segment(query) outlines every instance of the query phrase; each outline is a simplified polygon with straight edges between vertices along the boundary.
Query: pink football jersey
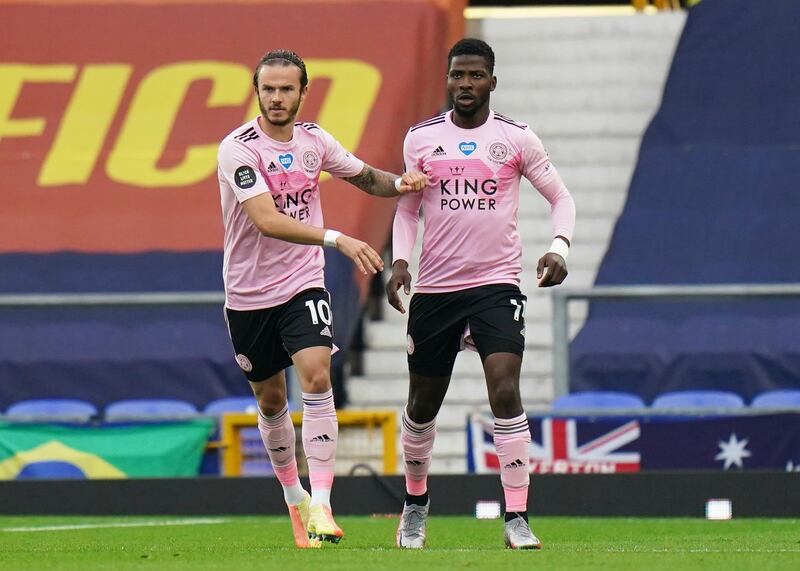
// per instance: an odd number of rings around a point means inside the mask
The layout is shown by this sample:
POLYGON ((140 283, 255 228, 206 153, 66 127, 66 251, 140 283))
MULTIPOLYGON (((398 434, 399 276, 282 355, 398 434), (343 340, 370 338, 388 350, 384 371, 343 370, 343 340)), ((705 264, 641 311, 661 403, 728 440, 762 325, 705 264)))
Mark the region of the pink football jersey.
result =
POLYGON ((571 240, 575 221, 574 202, 538 138, 528 126, 491 111, 486 122, 477 128, 463 129, 453 124, 450 111, 412 127, 405 138, 404 155, 406 169, 426 172, 430 182, 422 193, 402 196, 399 200, 393 228, 393 261, 400 259, 409 260, 416 236, 420 205, 424 213, 423 244, 415 290, 421 293, 445 292, 498 283, 520 284, 522 248, 517 226, 518 220, 520 177, 525 176, 551 205, 552 233, 571 240))
POLYGON ((233 131, 221 143, 218 155, 218 175, 225 232, 223 273, 227 307, 236 310, 249 310, 273 307, 284 303, 303 290, 314 287, 324 287, 324 256, 320 246, 295 244, 265 236, 258 230, 240 205, 245 201, 263 193, 270 193, 279 211, 301 222, 319 227, 323 226, 319 187, 320 172, 324 170, 337 177, 353 176, 361 172, 365 163, 349 153, 328 133, 314 123, 295 123, 292 141, 282 142, 273 140, 262 131, 256 118, 233 131))

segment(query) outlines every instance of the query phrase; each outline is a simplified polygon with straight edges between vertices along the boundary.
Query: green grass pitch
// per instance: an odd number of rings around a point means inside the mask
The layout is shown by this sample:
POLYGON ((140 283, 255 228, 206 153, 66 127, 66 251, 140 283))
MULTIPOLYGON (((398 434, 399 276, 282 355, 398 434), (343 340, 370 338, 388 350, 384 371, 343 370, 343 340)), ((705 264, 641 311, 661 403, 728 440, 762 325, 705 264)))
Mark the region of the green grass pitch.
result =
POLYGON ((217 570, 234 571, 273 569, 295 571, 300 569, 362 571, 369 569, 415 571, 434 569, 584 569, 589 570, 666 569, 673 570, 800 569, 800 520, 743 519, 719 522, 691 519, 599 518, 533 518, 531 524, 545 545, 543 551, 514 552, 503 549, 502 522, 433 515, 428 525, 428 548, 422 551, 402 551, 394 547, 395 518, 345 517, 336 518, 347 534, 339 545, 326 544, 321 550, 298 550, 293 547, 288 517, 237 517, 201 518, 151 517, 112 518, 88 517, 0 517, 0 567, 5 571, 70 571, 151 569, 161 571, 217 570), (77 529, 40 529, 52 526, 73 526, 77 529))

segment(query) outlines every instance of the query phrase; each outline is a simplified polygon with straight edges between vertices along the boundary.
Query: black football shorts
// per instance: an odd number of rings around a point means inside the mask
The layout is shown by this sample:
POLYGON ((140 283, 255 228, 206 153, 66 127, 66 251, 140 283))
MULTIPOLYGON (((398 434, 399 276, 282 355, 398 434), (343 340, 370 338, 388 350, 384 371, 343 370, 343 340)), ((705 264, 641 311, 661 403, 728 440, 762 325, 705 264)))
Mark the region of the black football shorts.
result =
POLYGON ((313 288, 301 292, 284 304, 266 309, 242 311, 225 308, 225 315, 238 364, 249 381, 258 382, 265 380, 293 364, 290 356, 298 351, 309 347, 322 346, 332 348, 332 313, 329 293, 323 288, 313 288))
POLYGON ((409 370, 416 374, 433 377, 450 376, 467 324, 472 338, 483 361, 490 354, 501 352, 523 355, 525 340, 525 306, 527 299, 514 284, 493 284, 453 292, 441 293, 415 293, 411 299, 407 333, 407 346, 409 370))

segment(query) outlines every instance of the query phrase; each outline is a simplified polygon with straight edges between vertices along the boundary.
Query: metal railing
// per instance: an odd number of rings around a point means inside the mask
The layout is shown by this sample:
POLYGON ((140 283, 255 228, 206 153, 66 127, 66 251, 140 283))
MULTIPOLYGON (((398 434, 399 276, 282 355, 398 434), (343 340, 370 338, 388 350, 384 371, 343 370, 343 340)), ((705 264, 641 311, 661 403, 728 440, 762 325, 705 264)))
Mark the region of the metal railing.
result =
POLYGON ((568 305, 570 301, 599 299, 614 300, 650 299, 695 300, 712 299, 716 300, 753 298, 800 297, 800 284, 765 285, 761 284, 737 284, 732 285, 660 286, 601 286, 579 289, 554 289, 552 293, 553 309, 553 360, 554 392, 556 397, 569 394, 569 324, 568 305))

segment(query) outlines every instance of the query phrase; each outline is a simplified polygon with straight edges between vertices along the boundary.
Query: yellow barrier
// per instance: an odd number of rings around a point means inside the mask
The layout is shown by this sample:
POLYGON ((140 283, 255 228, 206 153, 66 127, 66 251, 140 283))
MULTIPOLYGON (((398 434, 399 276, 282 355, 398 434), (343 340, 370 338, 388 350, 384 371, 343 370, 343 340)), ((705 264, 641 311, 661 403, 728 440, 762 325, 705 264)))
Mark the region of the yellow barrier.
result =
MULTIPOLYGON (((397 459, 396 435, 397 431, 397 414, 393 411, 380 410, 368 411, 356 411, 347 410, 336 412, 340 428, 363 428, 369 432, 381 430, 383 449, 383 475, 390 475, 396 473, 397 459)), ((257 428, 257 414, 251 413, 229 413, 222 416, 221 421, 221 441, 214 443, 210 443, 210 448, 216 448, 222 451, 222 476, 242 476, 243 455, 241 434, 242 428, 257 428)), ((301 426, 302 412, 291 412, 292 423, 296 426, 301 426)), ((340 432, 340 446, 342 442, 342 436, 340 432)))

